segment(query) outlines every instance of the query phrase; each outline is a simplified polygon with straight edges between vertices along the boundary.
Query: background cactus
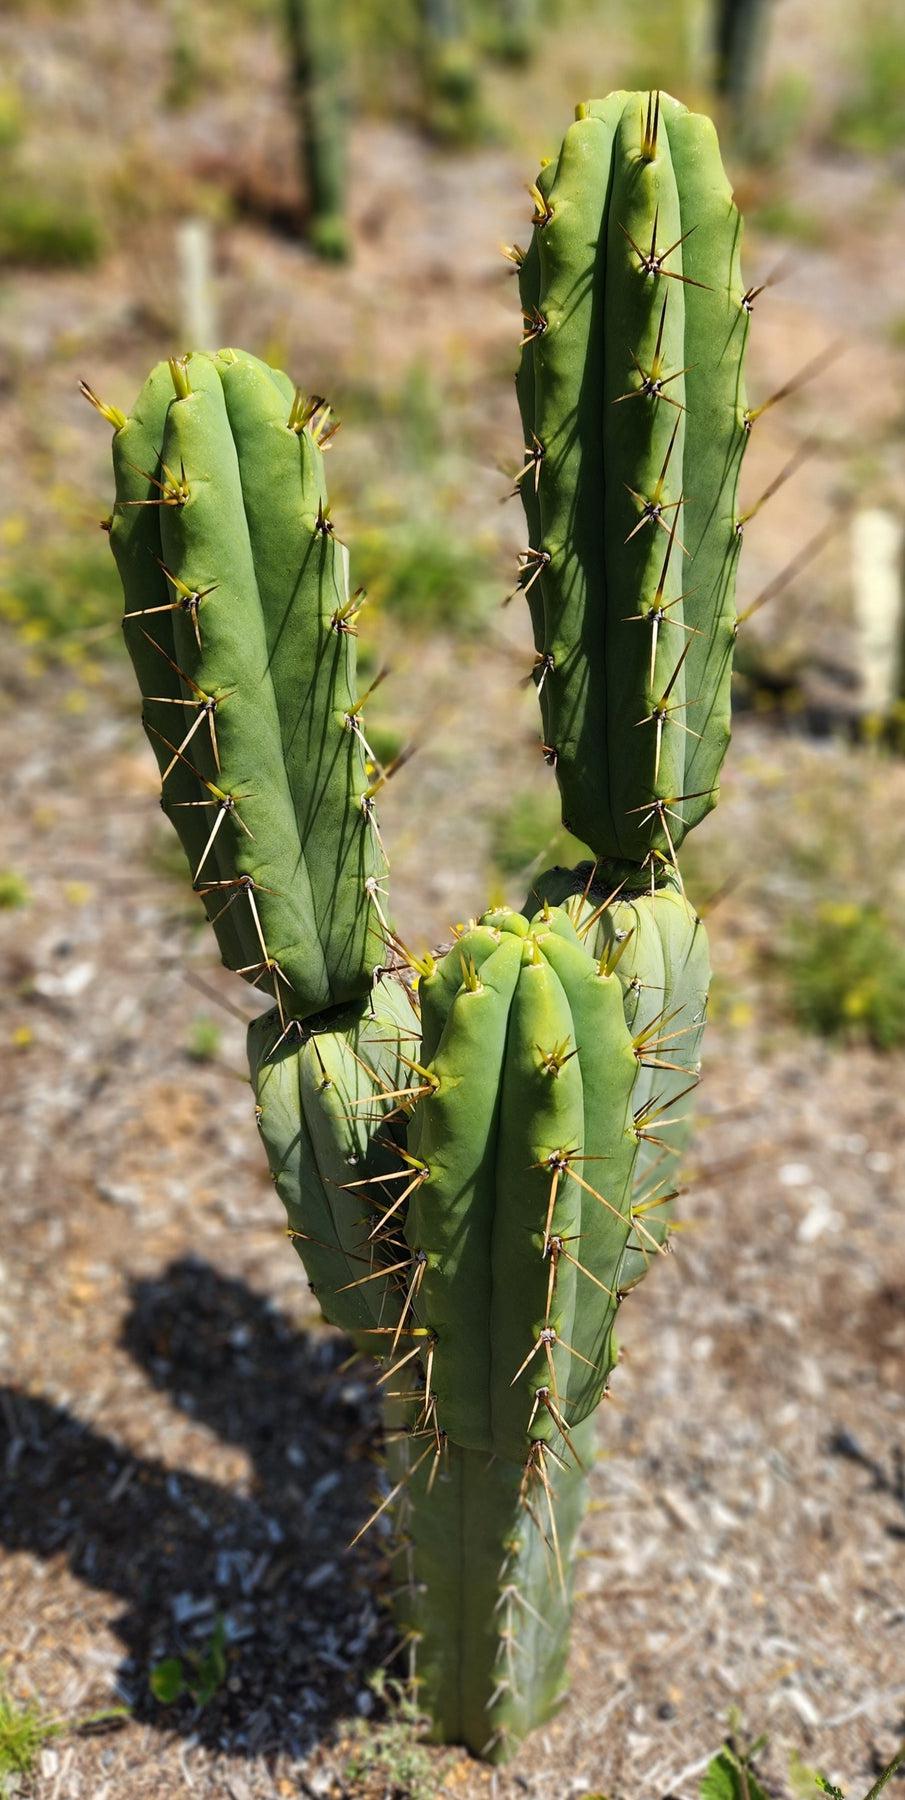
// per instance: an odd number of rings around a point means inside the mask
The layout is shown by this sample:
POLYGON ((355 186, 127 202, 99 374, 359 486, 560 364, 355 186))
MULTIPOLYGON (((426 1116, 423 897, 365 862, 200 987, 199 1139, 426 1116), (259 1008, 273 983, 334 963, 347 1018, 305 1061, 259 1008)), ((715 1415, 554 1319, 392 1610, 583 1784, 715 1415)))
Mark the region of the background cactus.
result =
POLYGON ((518 388, 529 441, 521 482, 532 540, 522 581, 532 608, 545 732, 570 819, 602 858, 599 865, 542 876, 523 914, 499 907, 465 928, 441 961, 414 962, 419 998, 380 962, 397 960, 372 799, 385 778, 368 749, 353 663, 358 596, 349 597, 346 553, 333 533, 322 475, 328 412, 253 357, 227 350, 156 369, 129 420, 111 409, 118 494, 110 530, 126 596, 126 629, 164 789, 226 961, 277 1002, 248 1034, 259 1124, 293 1237, 325 1314, 383 1360, 390 1488, 372 1518, 395 1509, 396 1607, 414 1688, 437 1734, 498 1760, 551 1711, 564 1687, 573 1545, 593 1453, 593 1417, 615 1361, 613 1329, 620 1299, 662 1250, 685 1121, 673 1111, 696 1079, 708 975, 706 940, 673 864, 683 833, 714 804, 726 741, 737 531, 734 490, 748 423, 740 372, 749 311, 738 270, 738 224, 709 125, 660 95, 617 95, 585 107, 536 187, 535 239, 521 270, 528 331, 518 388), (680 717, 697 706, 700 730, 680 717))
POLYGON ((716 92, 725 105, 730 126, 741 140, 748 136, 752 122, 752 105, 757 89, 766 46, 770 0, 715 0, 713 44, 716 92))
POLYGON ((290 61, 290 83, 297 124, 300 168, 306 203, 306 236, 312 248, 325 259, 342 260, 348 255, 349 243, 346 215, 346 125, 344 116, 342 14, 322 0, 283 0, 290 61))

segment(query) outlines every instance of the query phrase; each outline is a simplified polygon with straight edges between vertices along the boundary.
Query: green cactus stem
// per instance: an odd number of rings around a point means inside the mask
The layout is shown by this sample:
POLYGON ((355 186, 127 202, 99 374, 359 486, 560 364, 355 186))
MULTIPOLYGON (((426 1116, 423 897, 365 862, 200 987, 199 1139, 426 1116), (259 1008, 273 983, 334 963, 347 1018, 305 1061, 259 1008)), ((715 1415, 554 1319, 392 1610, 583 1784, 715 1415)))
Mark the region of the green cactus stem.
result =
POLYGON ((739 139, 746 139, 751 132, 753 107, 765 55, 768 24, 769 0, 713 0, 715 90, 725 107, 730 128, 739 139))
POLYGON ((461 938, 422 987, 424 1013, 446 1012, 436 1050, 422 1067, 424 1086, 409 1129, 408 1147, 424 1171, 410 1199, 406 1228, 415 1276, 412 1315, 433 1334, 430 1401, 438 1428, 459 1446, 523 1463, 536 1442, 547 1443, 568 1460, 571 1430, 598 1405, 612 1367, 618 1268, 632 1228, 631 1185, 639 1139, 630 1110, 637 1056, 624 1020, 620 984, 586 952, 564 910, 551 910, 530 923, 512 911, 489 914, 461 938))
POLYGON ((248 1053, 259 1128, 276 1188, 285 1206, 290 1233, 324 1317, 379 1356, 400 1317, 403 1283, 380 1272, 407 1254, 401 1232, 396 1243, 382 1227, 384 1215, 397 1203, 409 1167, 394 1140, 399 1116, 399 1094, 410 1090, 409 1063, 417 1056, 420 1037, 418 1018, 405 988, 396 980, 382 979, 369 1000, 298 1027, 286 1027, 274 1009, 252 1022, 248 1035, 248 1053))
POLYGON ((346 211, 346 134, 341 33, 341 13, 326 0, 283 0, 289 50, 291 88, 297 123, 302 180, 307 203, 306 236, 313 250, 327 260, 344 260, 350 251, 346 211))
POLYGON ((392 1571, 396 1614, 413 1695, 430 1722, 430 1734, 436 1741, 461 1743, 489 1762, 504 1762, 527 1733, 550 1719, 565 1698, 576 1536, 588 1502, 587 1472, 594 1461, 594 1419, 576 1427, 573 1440, 577 1458, 566 1465, 538 1443, 524 1467, 430 1437, 392 1437, 397 1414, 389 1414, 388 1479, 399 1487, 392 1571))
POLYGON ((626 1024, 638 1049, 637 1072, 632 1098, 633 1117, 646 1127, 635 1162, 633 1202, 645 1230, 632 1229, 615 1283, 621 1293, 634 1286, 651 1265, 652 1237, 658 1246, 666 1242, 682 1160, 692 1133, 693 1089, 698 1081, 710 978, 710 962, 706 930, 672 871, 654 888, 639 885, 620 870, 608 871, 584 864, 572 869, 553 869, 535 880, 524 909, 530 915, 543 903, 564 907, 584 945, 616 973, 621 986, 626 1024))
POLYGON ((445 144, 467 144, 485 135, 486 124, 481 103, 479 73, 468 30, 468 24, 462 0, 419 0, 422 35, 421 57, 423 74, 425 124, 431 136, 445 144))
POLYGON ((534 241, 520 268, 525 334, 519 385, 527 463, 520 479, 530 538, 519 583, 531 600, 545 747, 561 788, 564 823, 600 856, 643 863, 651 854, 673 861, 684 834, 714 805, 729 734, 729 684, 735 627, 734 582, 739 540, 735 490, 749 426, 741 374, 749 307, 739 271, 739 223, 711 124, 664 95, 617 94, 579 108, 555 163, 541 174, 535 195, 534 241))
POLYGON ((226 964, 274 996, 283 1016, 303 1016, 366 994, 383 946, 378 884, 386 868, 373 817, 373 794, 355 676, 355 615, 361 600, 348 594, 347 552, 332 530, 323 473, 323 445, 330 432, 324 403, 302 404, 288 379, 243 353, 223 351, 157 367, 113 441, 117 496, 109 535, 126 593, 124 633, 144 697, 143 720, 162 772, 162 805, 180 833, 197 891, 203 895, 226 964))

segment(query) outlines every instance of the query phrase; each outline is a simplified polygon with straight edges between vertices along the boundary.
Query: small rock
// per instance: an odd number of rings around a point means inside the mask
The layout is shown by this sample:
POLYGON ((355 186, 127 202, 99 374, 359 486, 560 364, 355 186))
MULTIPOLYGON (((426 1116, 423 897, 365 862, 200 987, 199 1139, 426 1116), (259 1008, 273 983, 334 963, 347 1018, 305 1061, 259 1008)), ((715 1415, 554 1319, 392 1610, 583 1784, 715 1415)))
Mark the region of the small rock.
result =
POLYGON ((796 1162, 790 1162, 780 1166, 778 1173, 779 1182, 785 1188, 798 1188, 806 1186, 811 1183, 813 1176, 810 1166, 804 1163, 796 1162))

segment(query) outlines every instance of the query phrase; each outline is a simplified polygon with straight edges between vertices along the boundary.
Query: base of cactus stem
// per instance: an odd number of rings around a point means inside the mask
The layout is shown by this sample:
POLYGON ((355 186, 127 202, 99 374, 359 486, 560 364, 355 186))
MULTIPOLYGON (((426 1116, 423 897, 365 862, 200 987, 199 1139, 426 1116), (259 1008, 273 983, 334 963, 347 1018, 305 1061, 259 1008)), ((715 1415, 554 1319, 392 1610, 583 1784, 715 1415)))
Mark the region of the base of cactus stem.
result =
POLYGON ((436 1464, 430 1442, 422 1436, 390 1444, 390 1480, 405 1480, 395 1515, 399 1541, 393 1557, 394 1606, 414 1701, 426 1719, 431 1741, 463 1745, 479 1758, 498 1764, 510 1759, 526 1735, 553 1717, 565 1698, 575 1560, 573 1547, 588 1500, 588 1472, 594 1460, 595 1420, 591 1416, 570 1434, 581 1462, 564 1469, 548 1458, 543 1469, 549 1489, 521 1465, 446 1444, 436 1464))
POLYGON ((351 238, 345 221, 340 215, 328 214, 309 218, 306 228, 306 241, 313 252, 322 259, 337 262, 347 261, 351 253, 351 238))

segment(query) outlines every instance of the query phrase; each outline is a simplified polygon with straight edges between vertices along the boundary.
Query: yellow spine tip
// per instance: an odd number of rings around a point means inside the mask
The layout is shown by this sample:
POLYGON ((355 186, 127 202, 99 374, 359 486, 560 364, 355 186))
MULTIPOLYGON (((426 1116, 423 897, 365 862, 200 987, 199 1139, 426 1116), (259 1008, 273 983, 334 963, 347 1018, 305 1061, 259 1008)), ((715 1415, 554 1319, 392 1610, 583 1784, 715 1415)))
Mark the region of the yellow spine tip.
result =
POLYGON ((186 358, 168 358, 168 365, 177 400, 186 399, 192 392, 186 368, 186 358))
POLYGON ((86 381, 82 380, 79 383, 79 390, 83 397, 110 423, 114 430, 120 430, 126 423, 126 415, 118 409, 103 402, 86 381))

